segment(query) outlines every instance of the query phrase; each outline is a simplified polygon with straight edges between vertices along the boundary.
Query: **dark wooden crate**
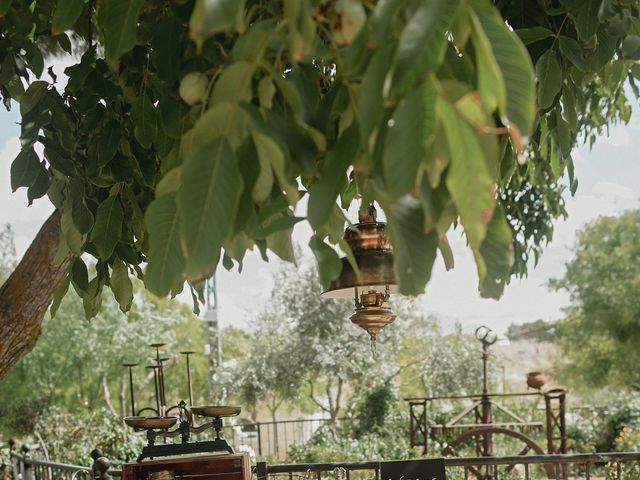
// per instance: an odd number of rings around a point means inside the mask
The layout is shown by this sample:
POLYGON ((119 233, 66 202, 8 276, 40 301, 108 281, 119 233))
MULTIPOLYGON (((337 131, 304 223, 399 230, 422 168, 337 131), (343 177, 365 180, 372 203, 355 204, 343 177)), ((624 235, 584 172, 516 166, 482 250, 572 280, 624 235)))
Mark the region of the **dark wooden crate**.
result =
POLYGON ((162 471, 172 471, 177 480, 251 480, 251 467, 248 453, 235 454, 201 455, 175 457, 143 461, 138 463, 128 463, 123 465, 123 480, 148 480, 151 473, 162 471))

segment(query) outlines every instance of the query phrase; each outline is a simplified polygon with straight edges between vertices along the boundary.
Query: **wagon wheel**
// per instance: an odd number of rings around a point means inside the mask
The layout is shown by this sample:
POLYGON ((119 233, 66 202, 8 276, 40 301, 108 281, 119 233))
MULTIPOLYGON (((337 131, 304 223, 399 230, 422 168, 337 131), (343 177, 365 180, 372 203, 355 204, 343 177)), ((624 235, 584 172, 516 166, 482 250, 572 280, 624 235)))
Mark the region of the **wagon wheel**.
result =
MULTIPOLYGON (((444 456, 461 456, 456 452, 456 448, 461 444, 470 439, 474 439, 479 443, 485 435, 502 435, 514 438, 525 444, 517 456, 524 456, 531 452, 540 455, 545 455, 544 451, 530 438, 521 432, 510 429, 498 427, 482 427, 473 429, 463 433, 451 442, 442 452, 444 456)), ((478 479, 483 480, 493 477, 491 466, 487 465, 485 469, 485 473, 480 472, 483 468, 467 467, 478 479)), ((550 464, 544 464, 543 466, 548 478, 555 478, 556 474, 554 466, 550 464)), ((509 474, 518 463, 509 464, 505 472, 509 474)))

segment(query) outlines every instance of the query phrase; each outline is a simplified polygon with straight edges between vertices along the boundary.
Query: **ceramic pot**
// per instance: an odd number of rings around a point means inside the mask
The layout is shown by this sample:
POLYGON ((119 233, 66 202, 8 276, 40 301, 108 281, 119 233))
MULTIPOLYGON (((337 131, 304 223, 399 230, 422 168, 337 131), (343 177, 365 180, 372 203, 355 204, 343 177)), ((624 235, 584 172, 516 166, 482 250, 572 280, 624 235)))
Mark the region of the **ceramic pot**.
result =
POLYGON ((526 380, 528 387, 538 390, 546 384, 546 378, 542 372, 528 372, 527 375, 526 380))

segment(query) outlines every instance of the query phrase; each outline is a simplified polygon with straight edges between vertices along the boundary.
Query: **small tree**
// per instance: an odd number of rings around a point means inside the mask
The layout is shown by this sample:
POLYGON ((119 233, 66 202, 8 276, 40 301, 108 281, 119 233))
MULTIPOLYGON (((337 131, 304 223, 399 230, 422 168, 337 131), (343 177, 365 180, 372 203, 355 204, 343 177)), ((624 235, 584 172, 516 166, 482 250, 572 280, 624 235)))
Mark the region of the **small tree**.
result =
POLYGON ((633 210, 616 217, 602 217, 588 225, 579 233, 573 259, 567 263, 565 276, 551 282, 551 288, 566 290, 570 294, 571 306, 565 309, 563 319, 555 325, 558 339, 565 356, 560 373, 585 386, 599 386, 612 385, 640 389, 640 372, 637 367, 640 363, 640 298, 637 293, 640 282, 640 210, 633 210))

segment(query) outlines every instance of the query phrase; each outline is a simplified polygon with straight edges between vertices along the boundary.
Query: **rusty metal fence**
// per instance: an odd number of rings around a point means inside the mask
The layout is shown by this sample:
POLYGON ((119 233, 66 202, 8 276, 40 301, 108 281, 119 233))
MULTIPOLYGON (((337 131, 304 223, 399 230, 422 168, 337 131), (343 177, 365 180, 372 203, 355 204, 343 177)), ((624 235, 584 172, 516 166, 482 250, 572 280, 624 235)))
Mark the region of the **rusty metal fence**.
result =
MULTIPOLYGON (((448 479, 523 479, 528 480, 548 478, 555 479, 577 479, 636 480, 640 479, 640 452, 613 452, 593 454, 570 454, 488 457, 449 457, 444 459, 448 479)), ((324 463, 308 464, 270 464, 266 462, 257 462, 253 469, 254 479, 260 480, 380 480, 380 461, 375 461, 363 462, 324 463)), ((27 451, 20 454, 12 452, 10 456, 13 470, 13 480, 111 480, 122 475, 120 469, 110 469, 110 463, 102 456, 92 455, 94 460, 91 467, 64 464, 31 458, 27 451)))
MULTIPOLYGON (((539 478, 564 479, 573 478, 619 480, 640 480, 640 452, 614 452, 593 454, 570 454, 488 457, 449 457, 444 459, 448 478, 453 479, 535 479, 539 478)), ((339 479, 352 480, 354 476, 360 480, 380 480, 380 462, 356 462, 305 464, 269 464, 265 462, 258 462, 253 470, 258 480, 292 480, 296 479, 313 480, 339 479)))
POLYGON ((29 449, 24 445, 21 454, 11 451, 10 453, 11 471, 13 480, 112 480, 113 477, 121 477, 121 469, 110 469, 110 463, 106 458, 102 456, 102 452, 98 448, 91 452, 91 457, 93 460, 91 467, 67 464, 32 458, 29 454, 29 449))

